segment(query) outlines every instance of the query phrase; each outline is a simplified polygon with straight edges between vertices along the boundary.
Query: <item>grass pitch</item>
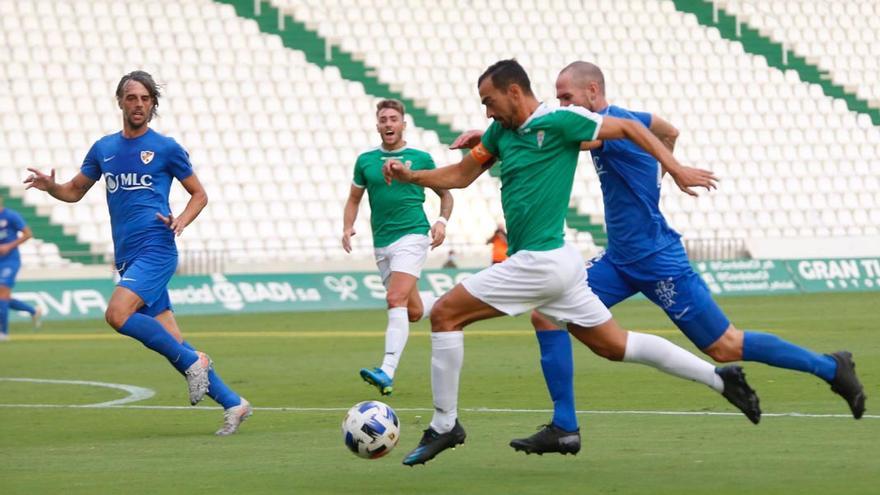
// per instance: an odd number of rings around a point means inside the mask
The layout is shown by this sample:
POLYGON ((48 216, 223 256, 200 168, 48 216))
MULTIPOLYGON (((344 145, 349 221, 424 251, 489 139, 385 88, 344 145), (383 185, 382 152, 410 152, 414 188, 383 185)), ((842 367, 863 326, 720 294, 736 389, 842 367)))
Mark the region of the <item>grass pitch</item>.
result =
MULTIPOLYGON (((417 468, 402 467, 400 460, 414 447, 431 416, 429 331, 425 323, 414 324, 391 398, 383 399, 396 409, 402 421, 402 442, 387 457, 372 462, 356 458, 343 447, 339 425, 346 410, 356 402, 380 397, 356 375, 360 367, 377 365, 383 349, 384 311, 277 314, 179 318, 188 341, 210 353, 222 378, 257 407, 257 412, 233 438, 213 437, 223 414, 207 398, 204 407, 188 407, 184 380, 161 358, 100 322, 48 323, 38 333, 23 324, 12 325, 13 340, 0 344, 0 493, 331 493, 654 493, 659 494, 724 493, 876 493, 880 482, 880 417, 871 410, 880 390, 879 293, 727 298, 719 302, 739 328, 765 330, 824 353, 845 348, 853 351, 869 400, 865 419, 853 421, 845 404, 824 382, 805 374, 745 362, 748 379, 761 397, 765 418, 755 427, 711 390, 637 365, 605 362, 575 342, 576 390, 584 447, 579 456, 526 456, 507 447, 510 438, 528 435, 550 418, 550 403, 541 377, 536 340, 525 317, 496 319, 467 328, 459 416, 469 435, 465 445, 417 468), (77 407, 121 399, 127 392, 95 385, 6 380, 2 378, 103 382, 152 389, 154 397, 116 407, 77 407)), ((659 310, 643 300, 614 307, 615 316, 625 327, 656 333, 694 350, 659 310)))

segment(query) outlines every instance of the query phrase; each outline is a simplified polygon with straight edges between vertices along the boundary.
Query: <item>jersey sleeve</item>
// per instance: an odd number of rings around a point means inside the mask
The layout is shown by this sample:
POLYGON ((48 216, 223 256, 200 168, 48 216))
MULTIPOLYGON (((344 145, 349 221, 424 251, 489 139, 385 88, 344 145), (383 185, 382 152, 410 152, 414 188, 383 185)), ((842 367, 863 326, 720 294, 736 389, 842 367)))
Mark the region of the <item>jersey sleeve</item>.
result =
POLYGON ((483 147, 492 155, 499 158, 499 146, 498 141, 500 137, 501 129, 500 125, 494 120, 483 134, 481 140, 483 147))
POLYGON ((359 156, 355 163, 352 184, 356 187, 364 189, 366 186, 366 179, 363 171, 362 162, 362 158, 359 156))
POLYGON ((89 178, 96 181, 100 179, 102 174, 101 167, 100 154, 98 142, 95 142, 86 155, 81 166, 80 172, 89 178))
POLYGON ((592 112, 582 107, 571 105, 571 106, 560 108, 557 112, 559 116, 558 120, 559 130, 564 138, 569 141, 579 142, 596 140, 602 123, 602 116, 592 112))
POLYGON ((435 163, 433 159, 430 154, 424 153, 419 161, 419 165, 418 170, 432 170, 437 168, 435 163))
MULTIPOLYGON (((616 139, 612 140, 605 140, 603 143, 603 150, 607 152, 613 152, 621 150, 629 149, 631 141, 624 139, 616 139)), ((652 118, 652 114, 647 112, 628 111, 629 115, 620 117, 621 118, 625 118, 642 123, 647 129, 650 125, 652 118)))
POLYGON ((11 214, 12 226, 16 231, 20 232, 27 228, 27 225, 23 217, 17 212, 13 212, 13 216, 11 214))
POLYGON ((647 128, 651 128, 650 127, 652 120, 652 114, 647 112, 641 112, 631 111, 631 114, 647 128))
POLYGON ((173 176, 179 181, 184 180, 193 175, 193 171, 188 152, 178 143, 172 139, 172 145, 170 149, 170 154, 168 162, 168 166, 173 176))

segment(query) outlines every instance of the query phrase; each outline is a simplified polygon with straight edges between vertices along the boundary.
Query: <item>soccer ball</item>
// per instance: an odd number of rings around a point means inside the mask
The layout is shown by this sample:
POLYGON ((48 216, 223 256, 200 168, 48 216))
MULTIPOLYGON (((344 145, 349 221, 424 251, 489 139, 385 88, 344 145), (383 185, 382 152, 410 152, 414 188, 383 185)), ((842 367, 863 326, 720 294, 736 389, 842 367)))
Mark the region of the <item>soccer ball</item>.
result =
POLYGON ((379 401, 364 401, 353 406, 347 413, 342 423, 343 436, 346 447, 359 457, 369 459, 377 459, 389 453, 397 445, 400 434, 400 425, 397 415, 391 407, 379 401))

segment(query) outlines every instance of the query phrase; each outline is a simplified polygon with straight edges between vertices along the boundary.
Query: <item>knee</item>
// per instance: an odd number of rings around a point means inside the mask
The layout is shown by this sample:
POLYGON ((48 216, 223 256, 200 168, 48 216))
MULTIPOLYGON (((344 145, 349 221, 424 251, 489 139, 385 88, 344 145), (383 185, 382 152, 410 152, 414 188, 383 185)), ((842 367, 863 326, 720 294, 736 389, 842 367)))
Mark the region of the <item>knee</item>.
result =
POLYGON ((432 329, 448 329, 457 328, 457 323, 455 320, 455 312, 451 305, 446 303, 446 299, 442 298, 437 301, 431 311, 430 318, 432 329))
POLYGON ((393 291, 389 291, 386 296, 386 302, 388 308, 402 307, 407 306, 408 299, 406 294, 401 292, 393 291))
POLYGON ((423 314, 423 310, 410 308, 409 310, 408 308, 408 318, 410 322, 417 322, 422 318, 423 314))
POLYGON ((740 360, 740 353, 728 346, 723 344, 716 346, 714 345, 703 351, 715 361, 721 363, 726 363, 740 360))
POLYGON ((123 311, 116 307, 111 305, 107 309, 105 312, 105 321, 112 327, 118 331, 125 323, 130 315, 127 314, 123 311))
POLYGON ((742 347, 744 335, 741 331, 732 326, 724 332, 721 337, 708 347, 703 350, 704 352, 717 362, 724 363, 742 360, 742 347))

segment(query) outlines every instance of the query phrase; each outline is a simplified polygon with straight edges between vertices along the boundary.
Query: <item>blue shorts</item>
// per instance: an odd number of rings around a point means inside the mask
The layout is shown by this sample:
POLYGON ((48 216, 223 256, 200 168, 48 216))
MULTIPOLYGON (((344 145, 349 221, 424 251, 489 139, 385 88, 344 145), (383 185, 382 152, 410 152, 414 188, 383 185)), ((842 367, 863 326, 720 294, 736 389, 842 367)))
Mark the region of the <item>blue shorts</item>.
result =
POLYGON ((138 312, 154 317, 169 309, 173 309, 170 300, 168 290, 168 283, 176 270, 178 260, 176 252, 147 252, 123 263, 119 263, 116 267, 120 276, 117 286, 128 288, 134 292, 145 302, 138 312))
POLYGON ((20 258, 16 256, 11 259, 8 259, 0 261, 0 286, 4 286, 12 289, 15 284, 16 277, 21 265, 20 258))
POLYGON ((605 305, 609 308, 639 292, 663 309, 677 327, 700 349, 706 349, 720 337, 729 326, 730 322, 712 298, 710 291, 700 276, 692 269, 683 246, 678 242, 661 251, 631 264, 616 264, 606 257, 600 256, 592 260, 587 267, 587 278, 589 286, 605 305))

